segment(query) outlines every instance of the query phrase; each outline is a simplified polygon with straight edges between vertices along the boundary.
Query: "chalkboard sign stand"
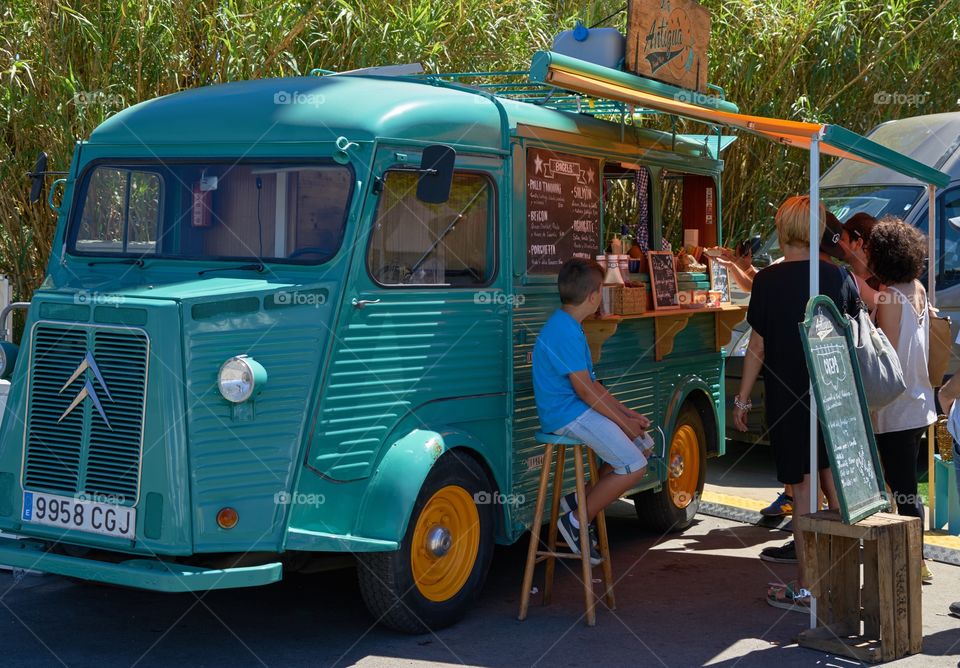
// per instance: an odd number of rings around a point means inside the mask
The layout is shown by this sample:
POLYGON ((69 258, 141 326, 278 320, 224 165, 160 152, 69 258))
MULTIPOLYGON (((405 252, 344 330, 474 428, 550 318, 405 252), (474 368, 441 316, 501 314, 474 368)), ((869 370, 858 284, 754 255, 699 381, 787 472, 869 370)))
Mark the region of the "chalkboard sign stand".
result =
POLYGON ((818 416, 839 498, 842 521, 851 524, 886 509, 889 505, 856 355, 852 354, 853 346, 849 325, 830 298, 821 295, 811 298, 807 305, 805 320, 799 327, 818 409, 818 416))
POLYGON ((730 285, 730 281, 728 269, 714 257, 707 256, 709 267, 710 282, 711 290, 721 292, 721 297, 720 302, 727 303, 731 302, 730 285))
POLYGON ((647 254, 651 288, 653 297, 654 310, 669 310, 681 308, 678 296, 679 291, 673 253, 669 251, 649 251, 647 254))

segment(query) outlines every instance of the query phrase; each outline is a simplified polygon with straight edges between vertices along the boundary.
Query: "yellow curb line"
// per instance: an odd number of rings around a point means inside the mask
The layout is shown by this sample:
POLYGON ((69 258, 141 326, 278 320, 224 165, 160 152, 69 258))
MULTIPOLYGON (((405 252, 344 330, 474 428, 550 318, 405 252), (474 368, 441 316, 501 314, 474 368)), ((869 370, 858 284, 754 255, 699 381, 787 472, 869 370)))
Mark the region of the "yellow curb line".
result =
MULTIPOLYGON (((737 496, 722 494, 704 490, 701 497, 703 501, 720 505, 731 506, 740 510, 758 511, 769 505, 761 501, 737 496)), ((952 549, 960 550, 960 536, 951 535, 941 531, 932 532, 924 531, 924 542, 928 545, 952 549)))
POLYGON ((769 504, 756 500, 743 497, 728 495, 704 490, 701 496, 702 500, 711 503, 731 506, 740 509, 755 511, 760 511, 769 504))

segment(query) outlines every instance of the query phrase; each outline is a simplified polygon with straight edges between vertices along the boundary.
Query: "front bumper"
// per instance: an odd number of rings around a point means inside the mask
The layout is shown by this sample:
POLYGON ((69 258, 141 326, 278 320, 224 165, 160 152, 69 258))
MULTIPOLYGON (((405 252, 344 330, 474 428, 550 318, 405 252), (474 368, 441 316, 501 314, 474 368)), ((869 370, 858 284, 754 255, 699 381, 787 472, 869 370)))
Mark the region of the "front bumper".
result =
POLYGON ((0 563, 15 568, 40 571, 92 581, 141 589, 172 593, 259 586, 279 581, 282 577, 282 566, 280 562, 251 566, 217 569, 173 563, 157 559, 133 558, 117 563, 64 555, 45 551, 43 544, 35 540, 23 539, 12 541, 3 541, 0 545, 0 563))

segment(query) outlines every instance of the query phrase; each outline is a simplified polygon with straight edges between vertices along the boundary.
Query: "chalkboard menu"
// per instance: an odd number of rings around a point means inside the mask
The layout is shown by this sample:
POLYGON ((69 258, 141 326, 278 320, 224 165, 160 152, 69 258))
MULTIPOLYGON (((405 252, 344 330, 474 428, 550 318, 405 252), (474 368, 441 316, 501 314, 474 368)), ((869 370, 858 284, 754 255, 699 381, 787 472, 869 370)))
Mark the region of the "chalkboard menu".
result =
POLYGON ((805 321, 799 325, 818 409, 818 416, 826 445, 832 473, 839 496, 842 518, 845 523, 853 523, 887 508, 888 502, 859 369, 846 319, 839 312, 830 298, 818 295, 808 302, 805 321))
POLYGON ((708 257, 711 290, 717 291, 721 292, 721 302, 731 302, 728 268, 720 263, 715 257, 708 257))
POLYGON ((678 296, 678 287, 673 254, 668 251, 651 251, 647 253, 650 279, 652 289, 654 310, 676 309, 680 308, 678 296))
POLYGON ((541 148, 527 148, 526 186, 527 236, 527 273, 556 274, 564 262, 572 257, 593 258, 600 252, 600 163, 597 159, 556 152, 541 148))

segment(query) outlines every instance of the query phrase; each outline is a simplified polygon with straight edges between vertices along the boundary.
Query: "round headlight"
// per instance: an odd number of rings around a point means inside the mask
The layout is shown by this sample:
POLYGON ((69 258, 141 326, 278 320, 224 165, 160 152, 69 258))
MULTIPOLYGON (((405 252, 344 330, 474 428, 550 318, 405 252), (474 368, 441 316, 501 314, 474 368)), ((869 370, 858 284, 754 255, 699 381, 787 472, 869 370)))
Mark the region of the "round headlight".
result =
POLYGON ((218 384, 219 390, 224 398, 233 403, 240 403, 246 401, 261 390, 266 381, 266 372, 263 366, 245 354, 228 359, 221 367, 218 376, 218 384))
POLYGON ((13 372, 18 352, 18 346, 12 342, 4 341, 0 341, 0 378, 8 379, 13 372))

